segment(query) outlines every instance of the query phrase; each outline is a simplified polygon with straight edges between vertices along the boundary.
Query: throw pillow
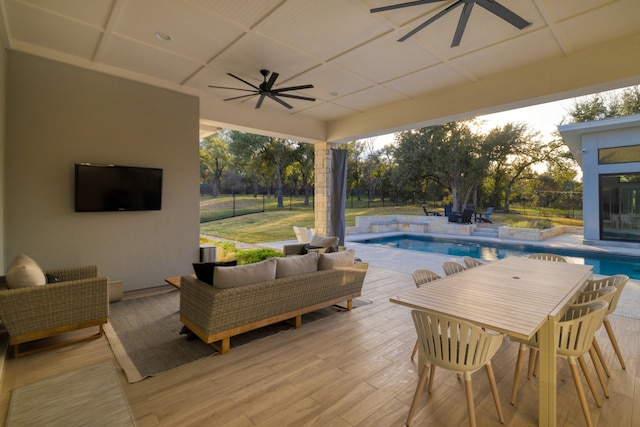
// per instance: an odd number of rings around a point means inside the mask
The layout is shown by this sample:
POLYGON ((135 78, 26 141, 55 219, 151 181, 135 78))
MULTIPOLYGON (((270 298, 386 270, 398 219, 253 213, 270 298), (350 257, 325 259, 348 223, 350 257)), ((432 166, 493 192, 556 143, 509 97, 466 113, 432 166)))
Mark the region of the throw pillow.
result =
POLYGON ((47 284, 54 283, 58 283, 60 282, 60 278, 57 276, 53 274, 45 273, 46 281, 47 284))
POLYGON ((276 275, 276 258, 269 258, 263 261, 255 263, 223 268, 217 267, 214 268, 214 279, 213 286, 217 288, 224 289, 236 287, 275 279, 276 275))
POLYGON ((218 262, 207 262, 193 263, 193 268, 197 278, 202 281, 210 285, 213 285, 214 271, 214 267, 218 267, 237 266, 237 260, 232 261, 218 262))
POLYGON ((311 240, 309 244, 313 246, 317 246, 325 248, 328 248, 332 246, 338 246, 339 242, 339 237, 323 237, 316 235, 314 235, 311 240))
POLYGON ((318 270, 323 270, 351 265, 353 265, 355 256, 355 250, 351 249, 340 252, 321 254, 318 261, 318 270))
POLYGON ((33 259, 25 255, 17 255, 9 265, 7 270, 6 277, 7 287, 11 289, 43 285, 47 283, 45 275, 42 270, 33 259))
POLYGON ((315 252, 311 252, 307 254, 299 256, 282 258, 280 257, 276 258, 276 278, 280 278, 318 271, 318 254, 315 252))

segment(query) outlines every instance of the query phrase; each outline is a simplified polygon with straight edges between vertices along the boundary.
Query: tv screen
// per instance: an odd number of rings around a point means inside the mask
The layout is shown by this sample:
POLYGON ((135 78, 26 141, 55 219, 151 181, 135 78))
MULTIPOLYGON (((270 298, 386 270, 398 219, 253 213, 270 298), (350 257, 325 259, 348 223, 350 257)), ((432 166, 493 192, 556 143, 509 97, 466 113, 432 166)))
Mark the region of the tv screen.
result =
POLYGON ((83 164, 75 164, 75 212, 127 211, 154 210, 161 210, 162 188, 162 169, 124 166, 83 164))

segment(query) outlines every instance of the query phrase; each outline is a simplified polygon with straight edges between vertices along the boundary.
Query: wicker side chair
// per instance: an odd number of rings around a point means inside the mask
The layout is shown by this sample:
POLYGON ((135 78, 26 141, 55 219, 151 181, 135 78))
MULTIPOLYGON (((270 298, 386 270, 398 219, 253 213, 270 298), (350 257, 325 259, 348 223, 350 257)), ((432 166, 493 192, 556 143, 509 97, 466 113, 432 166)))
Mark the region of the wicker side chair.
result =
POLYGON ((10 335, 9 343, 13 348, 15 357, 59 347, 81 341, 101 337, 103 333, 103 326, 108 320, 108 294, 107 287, 108 277, 97 275, 97 265, 86 266, 45 271, 45 273, 56 277, 60 281, 44 285, 13 289, 7 289, 5 276, 0 276, 0 317, 10 335), (61 334, 67 332, 97 326, 99 331, 89 336, 58 342, 21 352, 19 346, 24 343, 61 334))

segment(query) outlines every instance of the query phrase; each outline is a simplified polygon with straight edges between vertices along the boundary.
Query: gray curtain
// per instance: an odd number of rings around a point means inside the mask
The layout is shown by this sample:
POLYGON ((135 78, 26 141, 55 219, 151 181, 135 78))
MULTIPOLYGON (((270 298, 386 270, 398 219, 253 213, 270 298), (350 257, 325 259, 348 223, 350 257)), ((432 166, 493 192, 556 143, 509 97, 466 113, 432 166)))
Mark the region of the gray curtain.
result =
POLYGON ((344 246, 345 239, 346 223, 345 215, 346 203, 347 164, 347 150, 341 149, 331 149, 332 153, 331 208, 330 213, 330 217, 333 231, 333 235, 339 237, 339 245, 344 246))

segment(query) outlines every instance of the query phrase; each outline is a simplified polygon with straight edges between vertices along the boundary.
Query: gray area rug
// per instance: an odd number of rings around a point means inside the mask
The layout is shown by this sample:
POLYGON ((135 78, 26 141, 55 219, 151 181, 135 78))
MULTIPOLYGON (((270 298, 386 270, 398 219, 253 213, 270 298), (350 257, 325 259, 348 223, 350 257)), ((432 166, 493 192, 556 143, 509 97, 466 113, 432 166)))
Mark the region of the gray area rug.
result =
POLYGON ((67 427, 78 426, 136 426, 112 362, 109 361, 19 387, 12 392, 7 418, 6 426, 63 426, 67 427))
MULTIPOLYGON (((179 320, 179 290, 146 297, 120 301, 110 305, 109 323, 105 327, 105 334, 119 363, 125 374, 129 383, 137 382, 147 377, 159 374, 199 360, 217 353, 216 349, 197 338, 188 340, 186 335, 180 335, 182 324, 179 320)), ((231 348, 237 347, 253 340, 263 338, 294 327, 284 321, 236 336, 231 338, 231 348)), ((332 315, 346 309, 336 306, 331 306, 302 316, 303 324, 332 315)), ((369 303, 361 298, 353 301, 355 307, 369 303)))

